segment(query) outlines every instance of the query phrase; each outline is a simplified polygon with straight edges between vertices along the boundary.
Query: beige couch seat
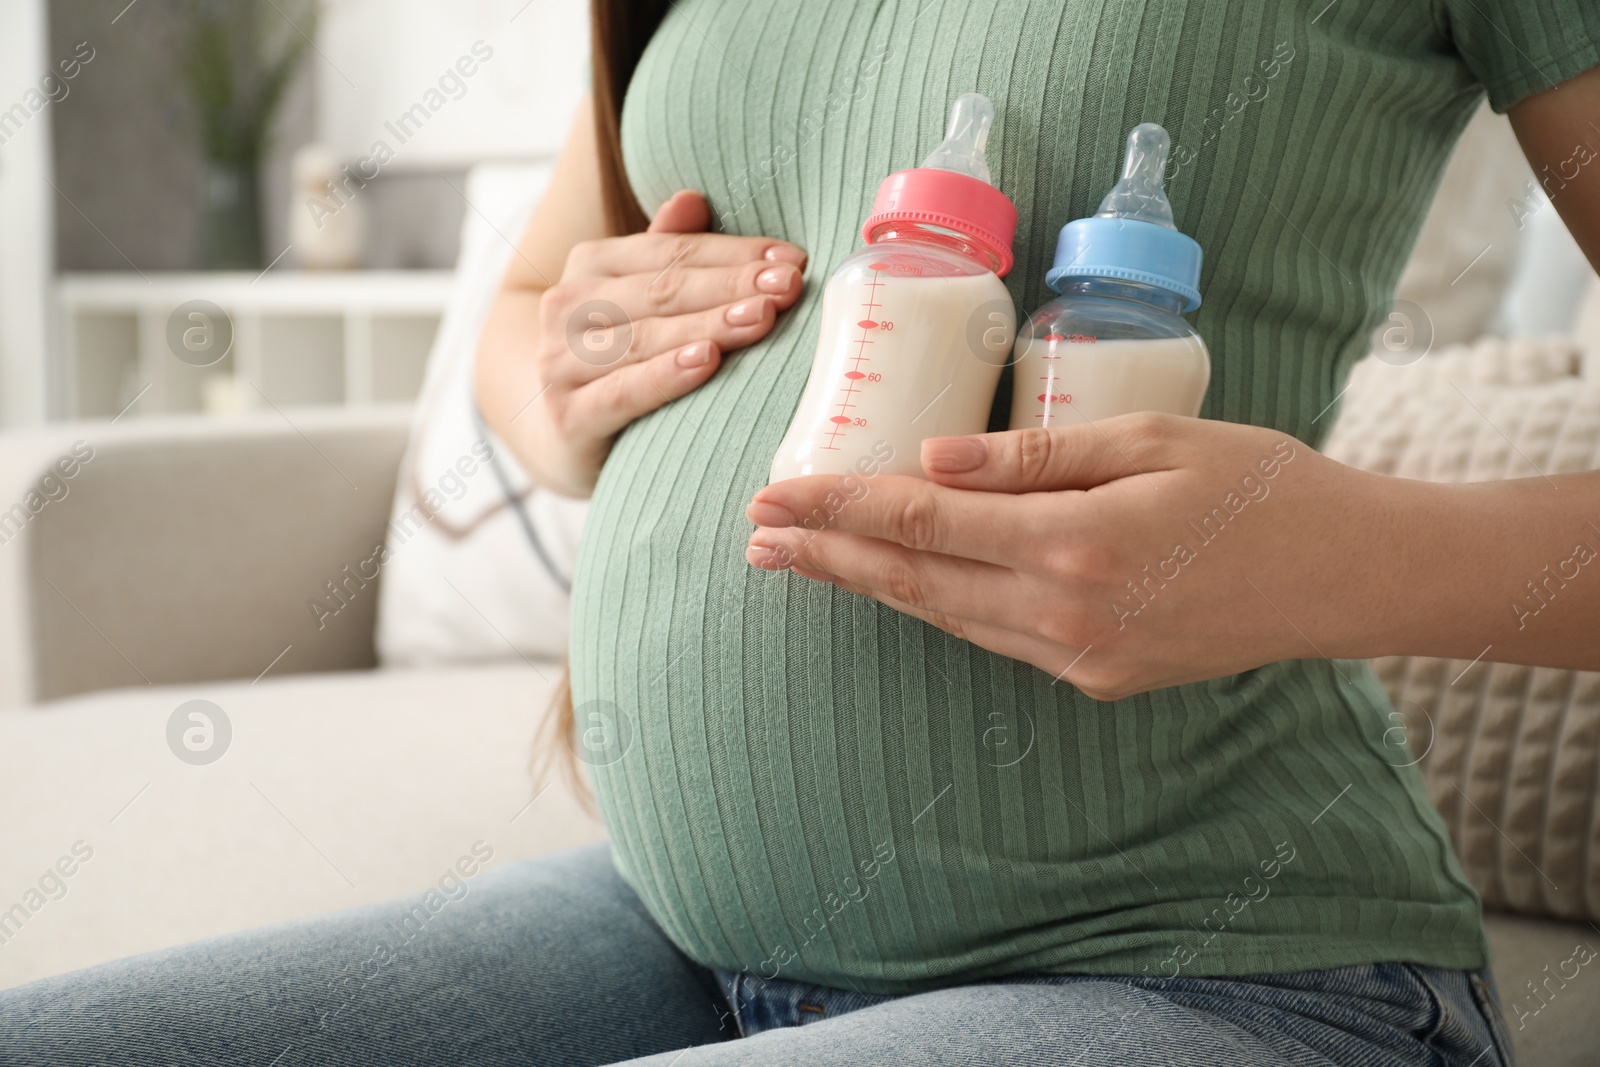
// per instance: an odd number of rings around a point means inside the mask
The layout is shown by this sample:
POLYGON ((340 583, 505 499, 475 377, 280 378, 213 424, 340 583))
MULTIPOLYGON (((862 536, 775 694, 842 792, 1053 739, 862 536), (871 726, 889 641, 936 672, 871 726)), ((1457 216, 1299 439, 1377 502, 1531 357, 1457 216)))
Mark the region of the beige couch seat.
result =
POLYGON ((0 988, 128 955, 265 924, 397 897, 426 888, 479 843, 493 850, 492 867, 602 838, 602 832, 559 784, 536 795, 528 769, 536 711, 546 703, 556 667, 517 663, 438 670, 339 672, 180 687, 149 687, 94 693, 0 716, 0 752, 5 753, 0 802, 0 912, 13 907, 79 841, 93 854, 61 882, 66 890, 23 920, 0 917, 0 988), (183 762, 168 748, 167 723, 176 708, 197 698, 222 708, 233 730, 224 756, 205 766, 183 762))

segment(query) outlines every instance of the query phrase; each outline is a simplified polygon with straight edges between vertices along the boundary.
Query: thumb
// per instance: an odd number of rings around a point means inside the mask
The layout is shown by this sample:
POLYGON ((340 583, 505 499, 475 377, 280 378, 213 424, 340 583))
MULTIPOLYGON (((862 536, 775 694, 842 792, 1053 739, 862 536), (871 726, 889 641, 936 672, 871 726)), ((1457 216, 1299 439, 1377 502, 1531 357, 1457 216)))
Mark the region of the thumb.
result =
POLYGON ((680 190, 659 207, 646 232, 657 233, 688 233, 703 232, 709 227, 711 220, 710 208, 702 194, 693 190, 680 190))
POLYGON ((923 467, 933 481, 953 487, 996 492, 1020 493, 1059 490, 1086 490, 1111 481, 1170 467, 1163 461, 1167 436, 1163 422, 1140 423, 1136 433, 1124 418, 1065 427, 1037 428, 958 437, 931 438, 922 443, 921 458, 923 467))

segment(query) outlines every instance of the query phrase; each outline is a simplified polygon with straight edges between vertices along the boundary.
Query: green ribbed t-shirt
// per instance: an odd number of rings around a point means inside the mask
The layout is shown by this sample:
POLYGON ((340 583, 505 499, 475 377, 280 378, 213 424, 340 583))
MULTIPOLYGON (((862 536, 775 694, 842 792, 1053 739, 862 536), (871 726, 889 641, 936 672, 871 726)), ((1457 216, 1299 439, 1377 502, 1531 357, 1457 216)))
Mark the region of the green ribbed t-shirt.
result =
POLYGON ((1600 4, 1566 0, 678 0, 650 44, 628 90, 622 126, 628 177, 648 210, 682 187, 703 190, 729 232, 783 237, 809 250, 808 292, 762 343, 732 356, 707 385, 630 425, 603 467, 582 545, 572 611, 573 693, 617 867, 674 943, 704 965, 877 992, 904 992, 1025 971, 1196 976, 1295 971, 1388 960, 1470 969, 1488 962, 1477 897, 1464 879, 1380 687, 1366 664, 1309 658, 1103 704, 1042 672, 830 585, 748 566, 746 504, 760 486, 806 381, 818 335, 821 284, 852 249, 878 181, 928 154, 958 94, 980 90, 998 109, 988 152, 996 183, 1017 205, 1016 265, 1005 281, 1024 313, 1050 298, 1043 279, 1063 223, 1092 213, 1119 170, 1126 132, 1143 121, 1165 125, 1177 146, 1168 189, 1178 226, 1204 246, 1203 306, 1192 318, 1214 361, 1204 417, 1274 427, 1314 446, 1332 421, 1342 382, 1385 310, 1453 142, 1486 91, 1497 109, 1600 63, 1600 4))

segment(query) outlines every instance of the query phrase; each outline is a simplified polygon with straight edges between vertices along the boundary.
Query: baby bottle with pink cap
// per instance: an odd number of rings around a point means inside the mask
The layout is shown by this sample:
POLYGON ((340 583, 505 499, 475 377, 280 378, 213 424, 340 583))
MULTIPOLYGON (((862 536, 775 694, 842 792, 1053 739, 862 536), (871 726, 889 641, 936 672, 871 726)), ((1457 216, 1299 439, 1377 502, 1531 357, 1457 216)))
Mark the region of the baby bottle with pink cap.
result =
POLYGON ((1002 368, 1008 363, 1015 332, 1015 309, 1001 279, 1012 266, 1016 208, 993 184, 983 151, 995 111, 987 98, 971 92, 955 101, 947 138, 919 167, 894 173, 882 182, 862 232, 867 246, 846 259, 828 281, 823 296, 821 332, 808 383, 771 468, 771 481, 811 474, 885 473, 921 476, 920 443, 930 437, 985 432, 1002 368))

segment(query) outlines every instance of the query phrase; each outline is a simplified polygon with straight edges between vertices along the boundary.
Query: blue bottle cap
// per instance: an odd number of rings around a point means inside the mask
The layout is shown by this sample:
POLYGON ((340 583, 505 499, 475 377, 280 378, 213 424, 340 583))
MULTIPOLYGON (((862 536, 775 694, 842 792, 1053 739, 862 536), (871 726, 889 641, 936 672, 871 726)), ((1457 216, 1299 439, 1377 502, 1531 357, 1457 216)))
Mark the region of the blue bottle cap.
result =
POLYGON ((1203 253, 1197 241, 1177 230, 1161 183, 1170 142, 1167 132, 1155 123, 1137 125, 1129 134, 1123 176, 1102 202, 1095 216, 1069 222, 1060 232, 1055 259, 1045 281, 1058 293, 1067 279, 1098 277, 1138 282, 1167 290, 1184 298, 1186 314, 1201 305, 1198 287, 1203 253))

